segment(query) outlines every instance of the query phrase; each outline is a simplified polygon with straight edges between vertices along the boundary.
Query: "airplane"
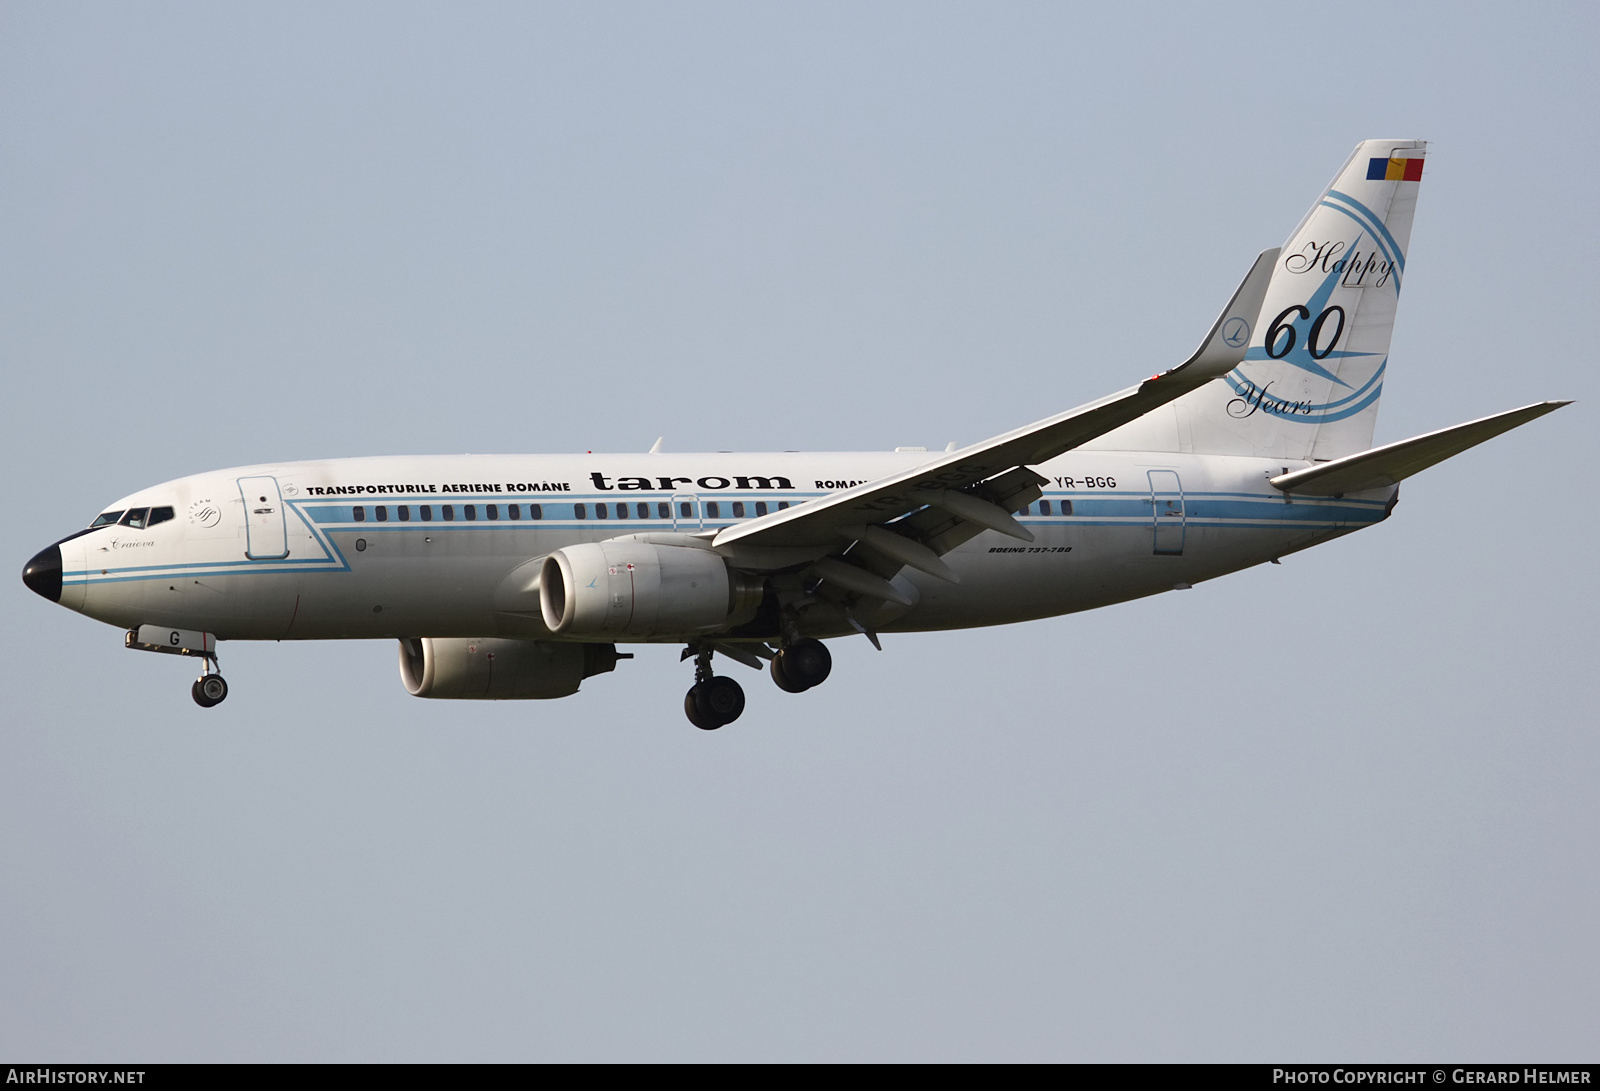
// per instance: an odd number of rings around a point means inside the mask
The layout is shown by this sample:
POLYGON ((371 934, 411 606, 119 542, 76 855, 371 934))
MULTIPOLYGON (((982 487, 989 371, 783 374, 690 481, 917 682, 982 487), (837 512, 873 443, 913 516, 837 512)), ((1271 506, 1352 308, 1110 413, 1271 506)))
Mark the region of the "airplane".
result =
POLYGON ((1085 610, 1194 585, 1334 539, 1389 518, 1403 479, 1570 402, 1540 402, 1379 447, 1371 446, 1427 146, 1420 140, 1363 141, 1282 246, 1262 252, 1190 358, 1125 390, 961 449, 824 454, 762 453, 645 454, 383 457, 274 463, 197 474, 136 491, 26 562, 22 580, 43 598, 125 630, 125 647, 200 658, 192 699, 211 708, 229 695, 217 658, 220 641, 396 639, 401 680, 412 696, 440 699, 553 699, 633 657, 618 645, 678 644, 695 669, 683 709, 694 726, 713 731, 740 718, 746 698, 736 679, 713 671, 714 656, 768 672, 781 690, 799 694, 826 681, 832 666, 825 640, 861 634, 881 649, 880 634, 995 626, 1085 610))

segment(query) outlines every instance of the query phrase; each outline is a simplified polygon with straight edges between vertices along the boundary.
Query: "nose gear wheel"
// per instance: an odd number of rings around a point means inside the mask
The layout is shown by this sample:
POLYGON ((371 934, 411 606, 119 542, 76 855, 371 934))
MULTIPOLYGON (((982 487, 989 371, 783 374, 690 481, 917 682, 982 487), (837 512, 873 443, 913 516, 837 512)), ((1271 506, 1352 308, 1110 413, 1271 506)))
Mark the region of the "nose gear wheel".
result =
POLYGON ((228 694, 228 685, 221 675, 216 673, 208 673, 200 676, 192 685, 191 693, 194 700, 201 708, 211 708, 225 700, 228 694))

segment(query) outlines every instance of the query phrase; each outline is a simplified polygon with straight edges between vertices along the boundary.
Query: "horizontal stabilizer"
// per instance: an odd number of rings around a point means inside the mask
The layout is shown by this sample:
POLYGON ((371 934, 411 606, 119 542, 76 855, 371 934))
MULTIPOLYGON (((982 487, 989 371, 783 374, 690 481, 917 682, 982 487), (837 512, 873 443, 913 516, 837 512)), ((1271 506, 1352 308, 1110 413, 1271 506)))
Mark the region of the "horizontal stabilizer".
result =
POLYGON ((1270 484, 1282 491, 1307 495, 1330 496, 1389 486, 1485 441, 1566 405, 1571 401, 1545 401, 1375 448, 1272 478, 1270 484))

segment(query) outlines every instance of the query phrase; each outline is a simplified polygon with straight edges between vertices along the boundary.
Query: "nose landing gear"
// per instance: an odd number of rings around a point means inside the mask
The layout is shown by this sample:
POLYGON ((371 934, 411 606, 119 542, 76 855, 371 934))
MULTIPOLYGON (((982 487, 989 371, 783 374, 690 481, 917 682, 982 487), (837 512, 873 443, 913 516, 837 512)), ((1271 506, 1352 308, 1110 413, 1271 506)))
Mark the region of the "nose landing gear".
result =
POLYGON ((217 639, 213 633, 163 628, 146 624, 126 633, 125 646, 131 649, 203 658, 203 673, 191 686, 191 695, 196 704, 203 708, 211 708, 222 702, 228 695, 228 685, 220 674, 216 651, 217 639))
POLYGON ((196 679, 191 688, 191 694, 196 704, 203 708, 209 708, 221 703, 228 696, 228 685, 219 673, 207 672, 196 679))
POLYGON ((696 652, 696 681, 686 694, 684 704, 685 714, 693 725, 703 730, 715 730, 738 719, 745 707, 745 696, 742 688, 732 677, 712 675, 711 659, 714 650, 708 645, 701 645, 696 652))

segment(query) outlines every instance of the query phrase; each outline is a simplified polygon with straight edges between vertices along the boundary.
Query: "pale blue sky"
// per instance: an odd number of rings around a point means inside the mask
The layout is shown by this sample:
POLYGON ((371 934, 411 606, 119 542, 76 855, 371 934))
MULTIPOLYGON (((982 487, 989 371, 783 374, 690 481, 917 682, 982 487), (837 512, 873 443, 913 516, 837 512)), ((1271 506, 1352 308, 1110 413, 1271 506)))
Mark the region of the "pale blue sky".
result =
POLYGON ((1279 243, 1360 138, 1432 140, 1377 437, 1383 442, 1551 396, 1581 402, 1407 483, 1394 519, 1359 535, 1179 594, 1010 629, 839 642, 830 683, 796 699, 748 673, 745 718, 710 736, 685 724, 677 649, 650 650, 561 703, 445 704, 406 696, 388 643, 228 646, 229 702, 208 714, 189 702, 190 663, 124 651, 119 632, 43 603, 13 578, 3 600, 11 643, 0 673, 0 1054, 39 1060, 630 1059, 1592 1060, 1600 1007, 1595 597, 1596 510, 1575 478, 1593 459, 1597 18, 1591 5, 749 5, 0 4, 0 438, 15 497, 0 538, 15 567, 131 489, 201 470, 268 460, 412 452, 692 449, 868 449, 974 440, 1117 389, 1184 358, 1259 249, 1279 243))

